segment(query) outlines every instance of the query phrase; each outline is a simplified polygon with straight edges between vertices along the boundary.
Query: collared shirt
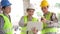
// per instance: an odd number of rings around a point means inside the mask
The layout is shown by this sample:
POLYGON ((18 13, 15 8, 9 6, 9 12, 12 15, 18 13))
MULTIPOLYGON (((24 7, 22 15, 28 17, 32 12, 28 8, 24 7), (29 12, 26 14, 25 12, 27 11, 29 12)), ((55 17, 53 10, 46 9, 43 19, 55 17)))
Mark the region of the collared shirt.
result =
MULTIPOLYGON (((4 17, 0 16, 0 34, 5 34, 5 32, 3 30, 4 23, 5 23, 3 18, 4 17)), ((3 14, 8 17, 11 22, 10 16, 6 14, 3 14)))

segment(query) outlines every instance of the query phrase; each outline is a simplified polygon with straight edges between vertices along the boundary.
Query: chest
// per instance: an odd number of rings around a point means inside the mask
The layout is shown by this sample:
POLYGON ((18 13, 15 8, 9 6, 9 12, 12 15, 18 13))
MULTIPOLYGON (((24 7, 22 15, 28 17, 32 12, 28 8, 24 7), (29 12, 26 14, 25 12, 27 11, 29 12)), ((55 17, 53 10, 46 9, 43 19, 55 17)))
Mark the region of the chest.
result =
POLYGON ((46 20, 51 20, 52 13, 51 15, 51 13, 47 13, 49 14, 44 15, 44 18, 46 18, 46 20))

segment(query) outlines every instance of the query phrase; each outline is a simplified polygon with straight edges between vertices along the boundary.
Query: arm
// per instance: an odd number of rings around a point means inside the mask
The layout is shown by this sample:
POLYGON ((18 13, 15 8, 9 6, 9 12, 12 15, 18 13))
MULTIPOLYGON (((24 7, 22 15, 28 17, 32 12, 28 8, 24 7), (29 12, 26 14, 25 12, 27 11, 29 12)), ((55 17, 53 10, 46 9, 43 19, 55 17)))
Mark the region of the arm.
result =
POLYGON ((4 20, 1 16, 0 18, 0 34, 5 34, 5 33, 3 29, 4 24, 4 20))
POLYGON ((19 22, 19 26, 23 27, 24 25, 24 17, 22 17, 19 22))
POLYGON ((53 13, 51 17, 51 20, 47 20, 46 23, 50 23, 48 22, 53 23, 58 23, 58 18, 57 20, 56 14, 53 13))
POLYGON ((57 20, 56 14, 53 13, 53 14, 50 21, 48 19, 46 22, 49 26, 55 27, 59 27, 58 18, 57 20), (49 24, 50 24, 51 25, 49 25, 49 24))

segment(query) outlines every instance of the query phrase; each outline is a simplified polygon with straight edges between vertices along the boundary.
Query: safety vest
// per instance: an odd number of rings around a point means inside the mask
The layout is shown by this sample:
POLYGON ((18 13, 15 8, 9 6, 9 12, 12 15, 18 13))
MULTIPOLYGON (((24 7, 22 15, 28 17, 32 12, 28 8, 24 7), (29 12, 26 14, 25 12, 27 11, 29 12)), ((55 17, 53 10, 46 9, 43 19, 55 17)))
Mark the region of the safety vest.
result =
MULTIPOLYGON (((43 34, 51 32, 57 32, 57 28, 46 28, 48 25, 45 23, 43 23, 43 29, 41 34, 43 34)), ((47 20, 51 20, 52 13, 48 12, 49 13, 44 16, 46 19, 47 20)))
POLYGON ((0 14, 0 16, 2 16, 4 20, 4 24, 3 29, 5 33, 6 34, 13 34, 12 27, 12 25, 8 17, 3 14, 0 14))
MULTIPOLYGON (((22 30, 21 34, 26 34, 27 27, 25 26, 26 27, 22 27, 22 29, 20 30, 22 30), (24 31, 26 32, 23 32, 24 31)), ((27 16, 24 16, 24 23, 27 24, 28 20, 27 16)), ((33 17, 32 20, 32 22, 37 22, 39 20, 33 17)))

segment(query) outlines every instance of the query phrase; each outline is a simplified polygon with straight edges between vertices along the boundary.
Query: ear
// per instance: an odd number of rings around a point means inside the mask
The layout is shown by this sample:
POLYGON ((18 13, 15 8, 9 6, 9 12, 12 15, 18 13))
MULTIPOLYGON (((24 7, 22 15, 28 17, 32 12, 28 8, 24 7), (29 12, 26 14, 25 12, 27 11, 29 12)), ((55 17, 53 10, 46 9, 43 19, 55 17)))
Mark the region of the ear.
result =
POLYGON ((4 10, 3 7, 2 10, 4 10))

